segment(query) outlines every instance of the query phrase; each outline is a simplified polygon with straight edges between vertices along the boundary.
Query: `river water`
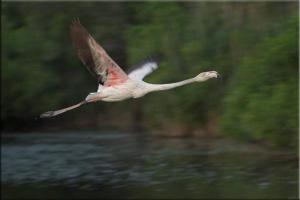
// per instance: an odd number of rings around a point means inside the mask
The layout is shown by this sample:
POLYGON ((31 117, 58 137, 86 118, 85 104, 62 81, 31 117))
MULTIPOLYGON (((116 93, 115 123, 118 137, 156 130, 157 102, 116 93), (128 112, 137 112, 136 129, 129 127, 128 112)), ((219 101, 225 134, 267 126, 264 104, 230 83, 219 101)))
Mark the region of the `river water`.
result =
POLYGON ((267 151, 254 146, 241 144, 224 140, 202 140, 198 138, 165 138, 136 134, 109 132, 67 132, 63 133, 49 133, 3 134, 1 152, 1 180, 2 198, 25 198, 32 199, 37 198, 41 199, 46 198, 69 199, 84 198, 138 198, 142 199, 167 198, 175 199, 194 198, 199 199, 203 198, 228 199, 236 198, 240 199, 251 198, 268 199, 272 198, 291 199, 298 197, 298 160, 296 155, 285 154, 267 151))

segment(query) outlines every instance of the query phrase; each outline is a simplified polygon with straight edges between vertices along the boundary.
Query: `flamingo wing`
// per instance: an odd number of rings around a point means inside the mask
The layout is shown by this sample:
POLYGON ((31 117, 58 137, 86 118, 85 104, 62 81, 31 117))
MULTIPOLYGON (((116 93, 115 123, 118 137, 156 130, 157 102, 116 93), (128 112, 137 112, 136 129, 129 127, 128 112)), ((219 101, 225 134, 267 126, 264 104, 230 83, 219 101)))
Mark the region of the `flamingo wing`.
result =
POLYGON ((93 75, 97 77, 98 81, 105 86, 111 86, 121 84, 127 80, 128 78, 127 74, 114 62, 106 52, 94 39, 88 32, 81 24, 79 20, 74 20, 71 25, 71 29, 70 33, 73 44, 81 61, 87 66, 87 68, 93 75))
POLYGON ((143 61, 143 62, 135 66, 129 70, 128 77, 130 77, 132 79, 139 80, 143 80, 145 76, 149 75, 151 73, 158 68, 158 65, 156 61, 151 59, 149 60, 143 61))

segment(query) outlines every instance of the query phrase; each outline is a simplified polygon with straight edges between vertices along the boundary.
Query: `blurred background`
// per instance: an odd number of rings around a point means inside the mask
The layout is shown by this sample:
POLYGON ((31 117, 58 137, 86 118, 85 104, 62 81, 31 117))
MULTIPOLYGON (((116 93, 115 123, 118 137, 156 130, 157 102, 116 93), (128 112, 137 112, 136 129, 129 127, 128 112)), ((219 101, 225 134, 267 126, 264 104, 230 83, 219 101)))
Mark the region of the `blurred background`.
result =
POLYGON ((172 198, 176 197, 197 198, 296 198, 298 194, 298 91, 299 64, 298 39, 299 33, 298 2, 92 2, 2 2, 1 27, 1 68, 2 174, 1 179, 4 198, 23 197, 67 197, 129 197, 172 198), (79 60, 73 48, 69 34, 69 24, 76 17, 119 65, 125 70, 137 63, 152 56, 160 56, 159 69, 145 79, 152 83, 169 83, 192 77, 203 71, 216 70, 223 76, 222 81, 211 80, 204 83, 194 84, 164 92, 151 93, 140 99, 131 99, 123 102, 109 103, 101 102, 82 107, 51 119, 38 119, 41 113, 71 105, 80 101, 89 93, 97 90, 97 83, 79 60))

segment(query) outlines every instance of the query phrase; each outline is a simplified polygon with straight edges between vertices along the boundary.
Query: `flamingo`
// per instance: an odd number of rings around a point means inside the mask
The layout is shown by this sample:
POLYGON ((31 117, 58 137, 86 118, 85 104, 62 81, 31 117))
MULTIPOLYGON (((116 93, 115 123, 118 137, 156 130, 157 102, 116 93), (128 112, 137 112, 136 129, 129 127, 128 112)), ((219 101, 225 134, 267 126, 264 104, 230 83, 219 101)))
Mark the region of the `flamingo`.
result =
POLYGON ((131 98, 139 98, 151 92, 158 91, 168 90, 195 82, 202 82, 212 78, 216 78, 220 77, 217 71, 211 71, 203 72, 192 78, 174 83, 162 84, 153 84, 142 81, 145 77, 158 68, 158 64, 153 59, 142 63, 135 67, 136 68, 127 74, 119 67, 99 44, 94 39, 80 22, 79 19, 75 19, 71 24, 70 31, 71 38, 74 46, 80 59, 87 68, 90 73, 96 77, 99 83, 97 92, 89 93, 84 100, 74 105, 59 110, 46 112, 40 115, 41 118, 52 117, 73 109, 80 107, 82 105, 99 101, 111 102, 120 101, 131 98))

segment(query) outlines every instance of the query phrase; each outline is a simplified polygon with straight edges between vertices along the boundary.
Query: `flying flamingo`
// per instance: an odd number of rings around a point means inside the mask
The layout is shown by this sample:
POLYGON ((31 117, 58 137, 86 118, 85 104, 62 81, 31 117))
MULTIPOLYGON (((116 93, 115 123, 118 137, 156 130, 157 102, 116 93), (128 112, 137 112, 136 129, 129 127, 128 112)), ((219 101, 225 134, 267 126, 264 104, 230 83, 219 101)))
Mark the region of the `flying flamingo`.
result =
POLYGON ((86 65, 88 70, 95 76, 96 76, 99 83, 97 92, 91 93, 82 101, 75 105, 54 111, 49 111, 42 114, 39 116, 42 118, 55 116, 85 104, 100 101, 112 102, 117 101, 121 101, 130 98, 139 98, 151 92, 158 91, 167 90, 178 87, 195 82, 202 82, 212 78, 218 78, 219 74, 215 71, 210 71, 201 73, 195 77, 174 83, 164 84, 151 84, 143 81, 143 78, 158 68, 158 64, 154 61, 145 62, 139 65, 127 75, 109 56, 106 52, 94 39, 81 24, 78 19, 73 21, 70 28, 71 38, 74 46, 81 61, 86 65))

